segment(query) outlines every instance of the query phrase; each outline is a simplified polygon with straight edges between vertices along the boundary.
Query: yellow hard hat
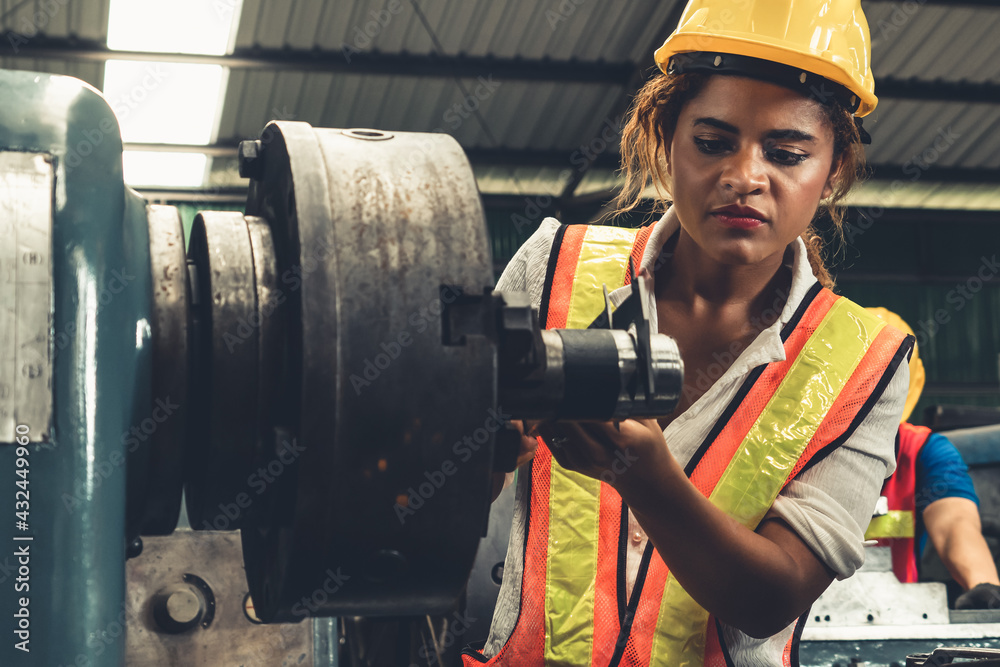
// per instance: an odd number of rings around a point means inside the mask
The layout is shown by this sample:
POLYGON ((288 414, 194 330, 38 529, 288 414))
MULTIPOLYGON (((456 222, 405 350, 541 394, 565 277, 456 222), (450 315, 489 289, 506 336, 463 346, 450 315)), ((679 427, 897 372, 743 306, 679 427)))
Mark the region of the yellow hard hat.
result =
MULTIPOLYGON (((909 362, 910 375, 908 392, 901 421, 906 422, 919 399, 925 383, 925 374, 923 365, 918 355, 918 350, 915 342, 912 355, 909 362)), ((893 327, 915 337, 914 331, 898 314, 881 307, 873 307, 866 310, 893 327)))
POLYGON ((877 104, 871 67, 871 42, 868 24, 859 0, 689 0, 675 31, 653 55, 661 71, 667 72, 671 58, 678 54, 700 53, 711 54, 714 67, 726 67, 717 54, 730 54, 784 65, 789 70, 780 76, 794 83, 798 79, 804 90, 820 95, 826 95, 821 81, 806 81, 810 73, 846 89, 846 107, 860 117, 870 114, 877 104))

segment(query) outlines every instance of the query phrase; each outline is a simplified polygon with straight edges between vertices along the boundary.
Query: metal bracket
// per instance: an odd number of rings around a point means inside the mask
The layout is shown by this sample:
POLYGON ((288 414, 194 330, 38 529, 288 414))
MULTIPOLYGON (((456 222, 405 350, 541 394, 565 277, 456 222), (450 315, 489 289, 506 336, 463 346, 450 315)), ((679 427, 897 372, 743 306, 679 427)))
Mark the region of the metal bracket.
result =
POLYGON ((0 246, 0 311, 4 314, 0 322, 0 443, 48 441, 53 402, 51 381, 52 371, 52 320, 53 286, 51 257, 52 235, 53 168, 49 155, 7 151, 0 153, 0 237, 6 239, 0 246))

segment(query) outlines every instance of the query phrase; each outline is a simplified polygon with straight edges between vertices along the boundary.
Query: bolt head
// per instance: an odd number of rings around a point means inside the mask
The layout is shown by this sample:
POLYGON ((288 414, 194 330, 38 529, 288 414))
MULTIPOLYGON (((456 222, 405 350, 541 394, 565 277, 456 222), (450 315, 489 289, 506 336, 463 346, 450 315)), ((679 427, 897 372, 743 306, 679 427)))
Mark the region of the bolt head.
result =
POLYGON ((162 589, 155 594, 152 601, 153 616, 159 630, 172 634, 179 634, 192 629, 198 625, 205 613, 206 605, 205 600, 200 591, 189 583, 171 585, 162 589))
POLYGON ((263 151, 263 143, 259 140, 248 140, 240 142, 238 152, 239 175, 243 178, 251 178, 255 180, 261 180, 264 172, 263 151))

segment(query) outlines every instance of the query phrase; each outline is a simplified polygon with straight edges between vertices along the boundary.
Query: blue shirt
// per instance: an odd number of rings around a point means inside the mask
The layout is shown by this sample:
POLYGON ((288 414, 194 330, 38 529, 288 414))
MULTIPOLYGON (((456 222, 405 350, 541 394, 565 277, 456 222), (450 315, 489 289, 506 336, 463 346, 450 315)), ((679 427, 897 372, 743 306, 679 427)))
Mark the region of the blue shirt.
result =
POLYGON ((916 490, 915 494, 916 522, 915 548, 918 564, 924 550, 928 537, 922 517, 923 510, 934 501, 950 497, 968 498, 979 505, 979 501, 965 463, 960 454, 951 441, 941 434, 932 433, 922 448, 918 456, 916 468, 916 490))

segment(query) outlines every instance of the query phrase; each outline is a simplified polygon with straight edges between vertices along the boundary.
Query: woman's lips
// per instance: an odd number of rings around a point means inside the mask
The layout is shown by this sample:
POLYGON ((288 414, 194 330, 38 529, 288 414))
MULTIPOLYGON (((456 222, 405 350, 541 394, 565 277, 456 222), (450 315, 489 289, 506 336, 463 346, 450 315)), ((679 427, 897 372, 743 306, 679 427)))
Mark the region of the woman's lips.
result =
POLYGON ((764 221, 760 219, 752 217, 748 217, 741 215, 735 215, 728 213, 713 213, 723 225, 740 229, 752 229, 762 225, 764 221))
POLYGON ((756 210, 750 207, 735 205, 731 205, 718 208, 711 212, 723 225, 740 229, 752 229, 764 224, 765 220, 763 214, 756 210))

